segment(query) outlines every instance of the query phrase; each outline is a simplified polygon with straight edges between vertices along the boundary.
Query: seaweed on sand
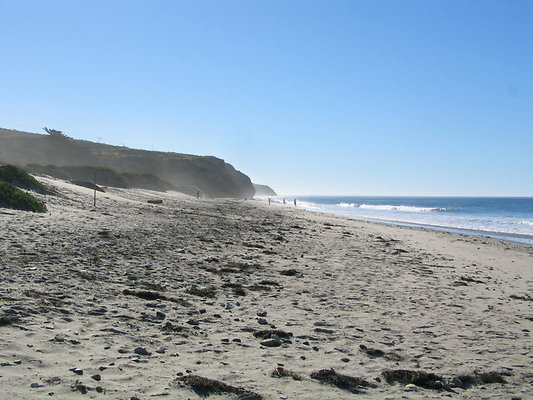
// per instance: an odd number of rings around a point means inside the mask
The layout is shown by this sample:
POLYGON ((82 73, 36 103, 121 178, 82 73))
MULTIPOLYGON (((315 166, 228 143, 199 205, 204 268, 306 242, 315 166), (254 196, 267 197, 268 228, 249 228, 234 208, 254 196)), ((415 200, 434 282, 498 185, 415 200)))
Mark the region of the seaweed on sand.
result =
POLYGON ((3 326, 5 326, 12 325, 20 321, 20 317, 13 315, 1 315, 0 318, 0 327, 3 326))
POLYGON ((125 289, 122 294, 134 296, 141 298, 145 300, 149 300, 166 299, 166 296, 160 293, 155 291, 139 290, 135 290, 125 289))
POLYGON ((455 387, 459 387, 465 389, 477 385, 495 383, 499 383, 503 384, 507 383, 504 377, 512 374, 505 372, 500 372, 492 371, 490 372, 474 372, 474 374, 468 375, 459 375, 455 377, 451 380, 451 385, 455 387))
POLYGON ((259 394, 242 388, 229 385, 223 382, 195 375, 188 375, 178 379, 200 396, 202 397, 206 397, 212 394, 230 393, 237 395, 238 400, 261 400, 264 398, 259 394))
POLYGON ((186 291, 188 293, 192 295, 193 295, 206 298, 215 298, 216 296, 216 288, 211 286, 212 287, 202 288, 191 288, 186 291))
POLYGON ((387 383, 392 384, 394 381, 405 385, 408 384, 413 384, 420 387, 439 390, 445 388, 444 379, 442 376, 436 374, 423 371, 407 370, 397 369, 399 370, 384 370, 382 373, 387 383))
POLYGON ((300 272, 298 270, 294 269, 288 269, 286 270, 280 271, 280 274, 286 276, 295 276, 300 275, 300 272))
POLYGON ((298 374, 282 367, 277 367, 272 371, 271 376, 277 378, 289 377, 293 379, 298 381, 302 380, 302 377, 298 374))
POLYGON ((260 330, 253 333, 254 337, 259 338, 266 339, 270 338, 275 335, 279 337, 280 338, 289 338, 293 336, 293 332, 287 332, 280 330, 260 330))
POLYGON ((337 373, 334 369, 323 369, 318 371, 311 373, 311 378, 319 381, 322 383, 331 385, 337 387, 341 389, 350 391, 353 393, 357 393, 361 392, 361 389, 378 386, 362 378, 345 375, 337 373))
POLYGON ((404 358, 400 355, 393 352, 386 352, 382 350, 374 348, 370 348, 366 346, 363 344, 360 345, 360 350, 372 358, 382 357, 385 359, 393 361, 399 361, 403 359, 404 358))
POLYGON ((259 282, 259 285, 268 286, 281 286, 278 282, 271 280, 263 280, 259 282))
POLYGON ((165 324, 159 327, 160 330, 164 332, 171 333, 179 333, 188 332, 189 328, 177 325, 175 325, 170 322, 166 322, 165 324))
POLYGON ((504 376, 509 376, 511 373, 503 372, 475 372, 471 374, 458 375, 448 380, 439 375, 422 371, 406 370, 385 370, 382 374, 388 383, 398 382, 402 384, 413 384, 420 387, 437 390, 445 390, 453 393, 452 387, 458 387, 464 389, 477 385, 495 383, 506 383, 504 376))
POLYGON ((161 293, 156 291, 140 290, 136 290, 124 289, 122 293, 125 295, 129 295, 134 296, 141 298, 145 300, 165 300, 173 302, 183 306, 188 307, 192 305, 187 301, 182 299, 167 296, 161 293))
POLYGON ((235 295, 241 296, 245 296, 246 295, 246 291, 242 284, 236 283, 226 283, 222 285, 222 286, 226 288, 232 288, 235 295))

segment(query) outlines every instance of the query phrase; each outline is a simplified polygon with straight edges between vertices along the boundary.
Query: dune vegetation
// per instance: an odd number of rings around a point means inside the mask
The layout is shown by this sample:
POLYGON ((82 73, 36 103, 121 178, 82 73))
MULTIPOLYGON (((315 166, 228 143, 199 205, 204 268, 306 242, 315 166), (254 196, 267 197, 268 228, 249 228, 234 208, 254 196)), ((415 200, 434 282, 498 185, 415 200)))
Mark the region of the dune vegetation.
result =
POLYGON ((9 183, 4 181, 0 181, 0 206, 36 212, 46 212, 47 210, 46 206, 32 195, 21 190, 9 183))
POLYGON ((18 167, 11 165, 0 166, 0 207, 5 207, 36 212, 46 212, 47 210, 45 205, 31 194, 27 193, 18 187, 42 193, 48 193, 46 188, 24 170, 18 167))

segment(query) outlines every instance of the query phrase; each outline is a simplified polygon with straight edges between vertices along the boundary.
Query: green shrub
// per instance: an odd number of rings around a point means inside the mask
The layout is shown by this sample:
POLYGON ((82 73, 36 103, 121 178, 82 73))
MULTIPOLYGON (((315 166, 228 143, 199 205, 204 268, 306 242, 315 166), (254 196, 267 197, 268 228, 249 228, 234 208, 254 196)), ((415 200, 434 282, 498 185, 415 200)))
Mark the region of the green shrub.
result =
POLYGON ((39 182, 24 170, 18 167, 11 165, 7 165, 3 166, 0 166, 0 180, 11 184, 16 186, 38 191, 45 192, 46 188, 39 182))
POLYGON ((45 205, 33 196, 17 188, 8 182, 0 181, 0 206, 5 206, 17 209, 38 212, 46 212, 47 210, 45 205))

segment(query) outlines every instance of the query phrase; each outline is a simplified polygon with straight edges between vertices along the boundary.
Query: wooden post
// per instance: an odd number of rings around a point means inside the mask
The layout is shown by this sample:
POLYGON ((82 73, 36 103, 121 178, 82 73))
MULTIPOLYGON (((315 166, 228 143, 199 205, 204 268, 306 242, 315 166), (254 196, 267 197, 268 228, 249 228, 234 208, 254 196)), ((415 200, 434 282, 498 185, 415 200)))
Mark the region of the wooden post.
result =
POLYGON ((97 183, 96 175, 96 171, 94 174, 94 192, 93 203, 93 207, 96 208, 96 181, 97 183))

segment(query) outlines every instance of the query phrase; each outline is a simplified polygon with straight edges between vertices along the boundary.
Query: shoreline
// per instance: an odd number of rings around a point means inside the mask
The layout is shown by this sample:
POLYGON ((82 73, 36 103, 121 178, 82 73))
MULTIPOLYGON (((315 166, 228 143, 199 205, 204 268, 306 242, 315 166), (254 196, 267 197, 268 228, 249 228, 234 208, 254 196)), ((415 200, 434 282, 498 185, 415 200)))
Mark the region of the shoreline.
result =
MULTIPOLYGON (((361 221, 365 221, 395 226, 403 226, 430 230, 444 232, 474 236, 490 237, 496 239, 524 244, 533 246, 533 235, 495 231, 491 231, 475 229, 471 229, 455 227, 451 227, 443 225, 436 225, 396 220, 390 220, 370 217, 356 216, 352 216, 340 213, 330 212, 323 210, 317 210, 300 206, 299 209, 315 213, 321 213, 326 215, 337 216, 349 219, 361 221)), ((287 207, 291 208, 292 206, 288 204, 278 204, 274 203, 273 205, 279 207, 287 207)), ((262 201, 262 197, 256 200, 262 201)))
MULTIPOLYGON (((42 215, 10 210, 0 216, 0 315, 17 318, 12 324, 0 326, 0 383, 11 399, 58 398, 130 399, 132 396, 144 400, 155 396, 200 399, 183 376, 197 375, 257 393, 264 399, 352 399, 359 395, 321 383, 311 374, 322 369, 362 378, 376 386, 363 389, 365 399, 441 399, 448 394, 463 399, 533 397, 530 371, 532 304, 529 300, 533 247, 481 236, 470 236, 351 219, 293 208, 271 207, 257 200, 199 200, 177 193, 109 189, 98 197, 97 209, 92 208, 92 191, 53 179, 45 179, 61 196, 46 196, 49 212, 42 215), (476 384, 469 388, 452 388, 458 394, 401 383, 386 383, 385 370, 412 370, 438 374, 446 380, 474 372, 501 372, 507 383, 476 384), (278 342, 274 338, 264 339, 253 334, 270 329, 290 333, 278 342), (274 376, 271 373, 280 367, 299 375, 302 379, 274 376), (163 204, 147 204, 152 199, 161 199, 163 204), (274 348, 262 343, 274 339, 274 348)), ((213 394, 210 399, 235 399, 235 395, 213 394)))

